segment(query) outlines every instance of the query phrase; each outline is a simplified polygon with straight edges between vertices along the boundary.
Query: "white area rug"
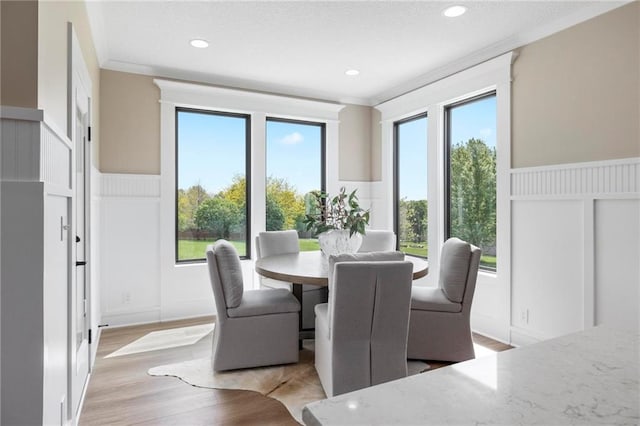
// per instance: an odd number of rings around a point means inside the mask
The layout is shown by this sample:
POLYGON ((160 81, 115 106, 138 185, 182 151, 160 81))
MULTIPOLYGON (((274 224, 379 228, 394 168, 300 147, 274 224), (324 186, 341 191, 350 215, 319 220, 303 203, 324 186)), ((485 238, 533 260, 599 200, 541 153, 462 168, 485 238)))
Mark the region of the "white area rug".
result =
POLYGON ((194 344, 211 332, 214 328, 214 323, 193 326, 177 328, 159 331, 151 332, 131 343, 113 352, 104 358, 108 358, 138 353, 183 346, 194 344))
MULTIPOLYGON (((254 391, 277 400, 281 402, 298 422, 302 423, 302 408, 309 403, 326 398, 314 366, 313 341, 305 341, 304 349, 300 353, 299 363, 279 366, 255 368, 225 372, 213 372, 210 358, 204 358, 156 367, 149 369, 148 374, 154 376, 173 376, 192 386, 216 389, 234 389, 254 391)), ((428 370, 428 364, 418 361, 408 361, 409 376, 428 370)))

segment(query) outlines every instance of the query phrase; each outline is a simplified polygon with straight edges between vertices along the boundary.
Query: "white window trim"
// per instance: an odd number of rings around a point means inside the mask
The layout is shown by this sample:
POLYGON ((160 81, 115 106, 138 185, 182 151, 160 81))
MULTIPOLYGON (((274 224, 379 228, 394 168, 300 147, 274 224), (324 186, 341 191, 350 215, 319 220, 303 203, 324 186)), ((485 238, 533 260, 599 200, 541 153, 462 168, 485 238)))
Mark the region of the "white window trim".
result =
POLYGON ((511 65, 516 56, 510 52, 376 106, 381 113, 382 157, 382 204, 386 210, 374 212, 386 219, 386 226, 392 228, 393 221, 393 123, 426 111, 429 123, 428 138, 428 161, 429 233, 428 237, 430 273, 426 281, 427 285, 436 285, 440 251, 445 237, 444 222, 444 177, 445 173, 444 107, 453 103, 492 91, 496 91, 497 136, 497 273, 479 272, 477 291, 488 284, 492 287, 489 291, 494 293, 494 311, 491 318, 486 318, 486 333, 504 341, 509 340, 510 312, 510 228, 510 203, 509 199, 511 146, 510 135, 511 65))
MULTIPOLYGON (((251 116, 251 233, 249 237, 252 244, 256 234, 266 228, 265 209, 265 191, 266 181, 265 172, 266 118, 271 117, 324 123, 326 127, 326 164, 327 190, 334 193, 339 188, 338 175, 338 146, 339 112, 345 106, 340 104, 225 88, 159 79, 154 79, 154 83, 161 89, 161 164, 160 229, 161 315, 165 319, 177 316, 172 311, 171 303, 176 297, 186 299, 180 302, 185 306, 203 306, 196 300, 202 295, 210 292, 208 281, 205 263, 193 263, 177 264, 175 258, 175 107, 181 107, 246 114, 251 116), (198 290, 190 294, 184 283, 197 283, 198 290), (162 310, 163 305, 167 307, 166 312, 162 310)), ((245 286, 250 289, 253 285, 253 261, 243 261, 245 286)), ((252 245, 251 258, 255 259, 255 249, 252 245)))

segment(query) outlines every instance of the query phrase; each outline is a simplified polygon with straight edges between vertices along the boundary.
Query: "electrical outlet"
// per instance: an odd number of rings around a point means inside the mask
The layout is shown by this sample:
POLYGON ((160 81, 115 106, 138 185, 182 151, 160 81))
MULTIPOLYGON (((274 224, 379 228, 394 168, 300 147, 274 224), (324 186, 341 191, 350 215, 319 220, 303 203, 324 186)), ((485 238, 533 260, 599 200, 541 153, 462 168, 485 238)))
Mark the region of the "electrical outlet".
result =
POLYGON ((131 300, 131 297, 129 292, 123 292, 122 295, 122 303, 125 304, 129 304, 131 300))

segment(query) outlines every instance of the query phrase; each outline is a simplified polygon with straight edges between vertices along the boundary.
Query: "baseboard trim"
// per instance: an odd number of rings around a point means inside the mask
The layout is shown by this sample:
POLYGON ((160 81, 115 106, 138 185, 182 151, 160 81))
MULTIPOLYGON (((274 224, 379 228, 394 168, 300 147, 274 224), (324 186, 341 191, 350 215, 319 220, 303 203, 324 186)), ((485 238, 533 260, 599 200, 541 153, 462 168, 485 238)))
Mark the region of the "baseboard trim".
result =
POLYGON ((162 321, 168 321, 193 318, 207 316, 216 315, 216 313, 213 301, 197 299, 198 300, 184 301, 166 306, 162 307, 160 316, 162 321))
POLYGON ((523 329, 519 327, 511 327, 511 345, 516 347, 525 346, 541 342, 548 339, 538 333, 529 330, 523 329))
POLYGON ((140 311, 114 312, 110 313, 104 313, 102 317, 102 322, 108 325, 109 328, 113 328, 157 322, 161 321, 160 308, 153 308, 140 311))
POLYGON ((490 338, 497 341, 507 344, 511 344, 510 339, 509 332, 504 330, 499 324, 499 319, 480 314, 474 314, 472 311, 472 317, 471 326, 473 332, 490 338))

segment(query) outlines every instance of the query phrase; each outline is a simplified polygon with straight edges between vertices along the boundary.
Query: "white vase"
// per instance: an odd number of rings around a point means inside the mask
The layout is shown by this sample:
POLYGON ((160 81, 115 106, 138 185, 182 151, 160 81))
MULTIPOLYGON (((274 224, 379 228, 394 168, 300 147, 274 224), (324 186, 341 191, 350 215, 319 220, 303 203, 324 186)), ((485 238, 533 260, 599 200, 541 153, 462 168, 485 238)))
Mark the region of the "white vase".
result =
POLYGON ((358 233, 351 235, 349 230, 329 230, 318 235, 319 244, 323 253, 327 256, 348 253, 356 253, 362 244, 362 235, 358 233))

